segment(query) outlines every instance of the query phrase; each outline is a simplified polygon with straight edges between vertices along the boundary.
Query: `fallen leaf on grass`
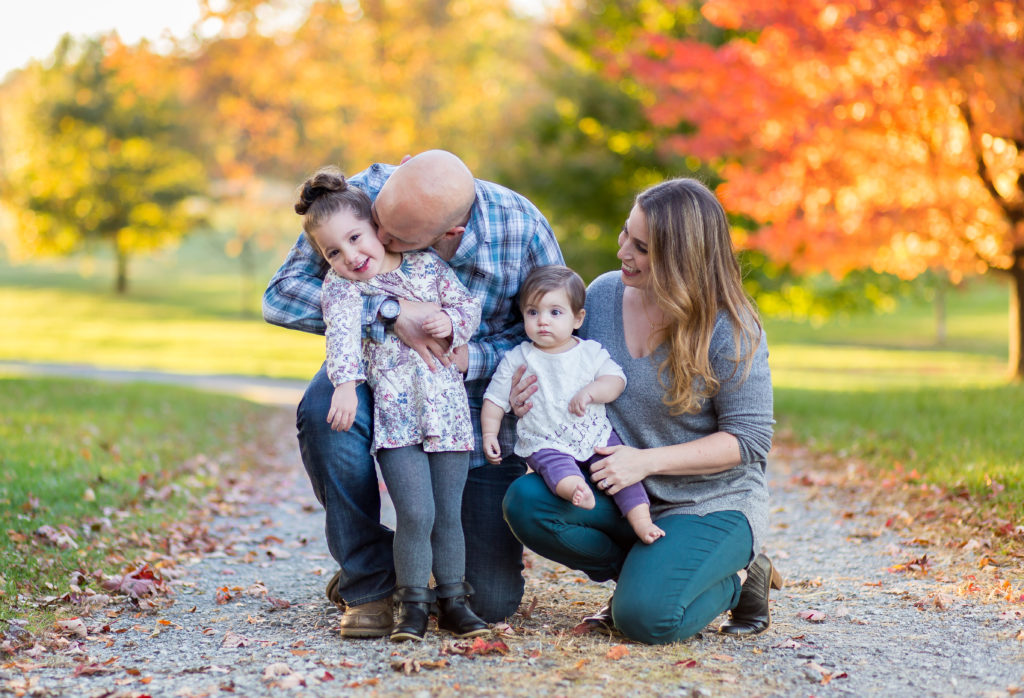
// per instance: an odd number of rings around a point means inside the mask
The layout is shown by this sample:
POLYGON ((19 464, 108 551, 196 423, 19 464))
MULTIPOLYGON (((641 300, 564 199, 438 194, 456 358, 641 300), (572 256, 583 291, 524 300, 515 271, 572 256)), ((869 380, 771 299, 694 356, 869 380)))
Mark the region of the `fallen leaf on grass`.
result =
POLYGON ((629 649, 624 645, 616 645, 609 649, 605 657, 612 660, 618 660, 628 655, 629 655, 629 649))
POLYGON ((825 613, 817 610, 809 609, 800 612, 796 615, 801 618, 811 622, 819 623, 825 621, 827 617, 825 613))
POLYGON ((698 660, 691 658, 690 659, 682 660, 675 662, 674 666, 682 668, 693 668, 699 665, 698 660))

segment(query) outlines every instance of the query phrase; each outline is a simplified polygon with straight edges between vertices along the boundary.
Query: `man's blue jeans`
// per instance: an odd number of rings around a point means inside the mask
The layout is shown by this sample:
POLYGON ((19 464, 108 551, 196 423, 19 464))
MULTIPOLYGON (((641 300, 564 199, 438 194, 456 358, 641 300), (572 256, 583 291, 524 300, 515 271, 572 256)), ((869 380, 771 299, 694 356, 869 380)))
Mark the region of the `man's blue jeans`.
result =
POLYGON ((521 478, 509 488, 504 503, 505 516, 516 536, 530 549, 565 566, 585 572, 596 581, 618 579, 611 608, 614 625, 630 639, 649 644, 662 644, 685 639, 698 633, 719 614, 736 606, 741 588, 736 572, 746 566, 751 556, 752 537, 746 517, 739 511, 723 511, 704 515, 668 515, 656 521, 667 534, 650 545, 640 542, 610 497, 593 486, 597 505, 591 510, 581 509, 551 493, 539 475, 531 474, 521 478))
MULTIPOLYGON (((340 594, 350 606, 389 597, 394 591, 393 532, 380 523, 380 491, 371 451, 373 441, 372 392, 364 383, 356 388, 359 405, 353 426, 346 432, 332 431, 326 419, 334 389, 323 366, 309 384, 297 410, 297 429, 301 456, 315 494, 326 511, 325 531, 329 551, 341 567, 340 594)), ((525 464, 519 458, 508 458, 500 465, 471 468, 463 497, 463 529, 466 536, 466 580, 473 586, 472 607, 487 622, 497 622, 517 612, 524 588, 521 545, 512 534, 502 516, 501 504, 508 486, 525 471, 525 464)), ((473 419, 479 419, 478 411, 473 410, 473 419)))

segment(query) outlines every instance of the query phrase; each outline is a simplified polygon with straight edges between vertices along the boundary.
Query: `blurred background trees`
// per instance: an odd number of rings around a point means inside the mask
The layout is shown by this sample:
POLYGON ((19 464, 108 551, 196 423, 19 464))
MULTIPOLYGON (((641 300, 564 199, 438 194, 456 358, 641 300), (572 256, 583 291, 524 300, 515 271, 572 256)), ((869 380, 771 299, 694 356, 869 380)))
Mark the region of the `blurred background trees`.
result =
POLYGON ((716 188, 733 217, 751 289, 765 312, 812 318, 887 303, 904 292, 929 293, 973 275, 996 271, 1012 281, 1011 365, 1016 376, 1024 375, 1021 348, 1024 277, 1024 9, 1006 0, 787 0, 768 4, 747 0, 550 0, 202 0, 197 32, 166 53, 120 43, 115 36, 63 40, 50 59, 13 72, 0 87, 0 237, 12 258, 73 251, 99 242, 115 250, 116 287, 127 289, 129 257, 197 232, 211 233, 250 279, 242 297, 258 293, 257 258, 279 256, 299 231, 289 207, 294 186, 319 166, 333 162, 349 172, 430 148, 447 148, 461 155, 478 176, 506 184, 530 197, 552 221, 569 262, 588 279, 615 266, 615 238, 637 191, 667 176, 697 176, 716 188))

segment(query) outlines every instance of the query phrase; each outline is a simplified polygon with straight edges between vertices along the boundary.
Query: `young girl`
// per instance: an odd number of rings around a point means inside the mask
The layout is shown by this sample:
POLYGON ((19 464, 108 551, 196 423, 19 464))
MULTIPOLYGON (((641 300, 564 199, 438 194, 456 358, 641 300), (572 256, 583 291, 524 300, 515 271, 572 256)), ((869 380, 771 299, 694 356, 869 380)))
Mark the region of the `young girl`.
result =
MULTIPOLYGON (((538 375, 539 391, 532 397, 533 407, 518 423, 515 453, 525 458, 532 469, 541 475, 551 492, 579 507, 593 510, 596 497, 580 470, 580 462, 593 463, 595 446, 621 445, 606 416, 604 405, 618 397, 625 388, 625 375, 599 343, 573 336, 584 320, 585 285, 579 275, 565 266, 551 265, 533 269, 520 288, 520 305, 529 342, 524 342, 504 355, 485 393, 481 419, 485 455, 490 463, 500 463, 501 455, 497 435, 503 414, 508 410, 513 373, 525 363, 528 374, 538 375)), ((612 496, 616 504, 642 542, 650 544, 665 534, 651 519, 649 501, 642 484, 638 482, 612 496)))
POLYGON ((353 424, 357 406, 356 383, 365 380, 374 393, 374 452, 398 515, 393 548, 400 616, 390 636, 395 641, 424 638, 431 602, 439 601, 438 626, 461 637, 472 637, 490 632, 468 605, 469 585, 464 581, 465 545, 461 522, 461 501, 474 441, 467 398, 460 372, 454 365, 432 372, 418 355, 389 332, 381 343, 361 338, 364 300, 368 295, 383 299, 379 315, 394 322, 401 299, 434 302, 443 308, 424 323, 423 330, 438 338, 450 338, 453 347, 465 344, 475 332, 480 318, 480 305, 460 283, 451 269, 431 251, 389 253, 378 240, 371 216, 371 202, 365 193, 349 185, 337 168, 324 168, 304 183, 295 211, 303 216, 303 227, 310 241, 330 266, 322 285, 322 305, 326 328, 328 374, 335 388, 327 420, 335 430, 348 430, 353 424), (431 569, 436 579, 436 589, 427 588, 431 569))

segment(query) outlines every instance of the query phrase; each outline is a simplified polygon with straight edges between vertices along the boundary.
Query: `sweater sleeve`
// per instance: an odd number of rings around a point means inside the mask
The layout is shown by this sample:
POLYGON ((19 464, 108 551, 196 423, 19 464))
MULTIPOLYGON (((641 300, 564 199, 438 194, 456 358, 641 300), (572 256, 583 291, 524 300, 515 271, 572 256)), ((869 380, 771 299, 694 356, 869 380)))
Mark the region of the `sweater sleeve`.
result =
POLYGON ((773 426, 773 396, 766 338, 763 329, 758 338, 749 372, 744 376, 744 361, 752 348, 744 345, 737 364, 732 323, 725 317, 721 317, 716 325, 711 349, 712 365, 721 383, 720 390, 712 399, 717 416, 719 429, 732 435, 738 440, 743 463, 763 462, 772 446, 773 426))

